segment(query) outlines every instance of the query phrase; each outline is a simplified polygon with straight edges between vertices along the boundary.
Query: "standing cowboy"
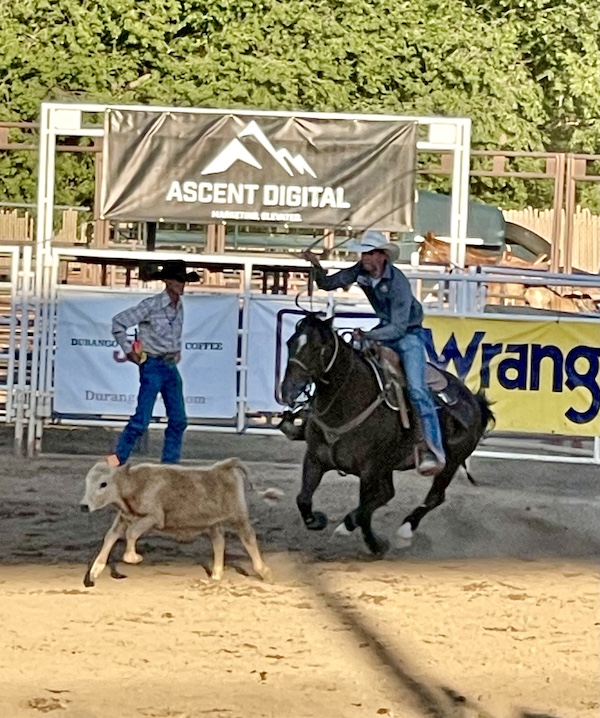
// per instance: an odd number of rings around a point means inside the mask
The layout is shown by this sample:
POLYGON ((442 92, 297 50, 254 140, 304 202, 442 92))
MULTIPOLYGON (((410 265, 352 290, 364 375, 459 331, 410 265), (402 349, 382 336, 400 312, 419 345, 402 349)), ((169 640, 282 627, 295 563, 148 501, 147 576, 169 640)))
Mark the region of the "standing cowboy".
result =
POLYGON ((390 242, 380 231, 367 230, 359 241, 348 242, 348 249, 360 254, 360 261, 352 267, 327 276, 316 255, 309 251, 301 255, 317 269, 315 280, 319 288, 329 290, 345 287, 355 282, 363 289, 380 322, 378 326, 368 332, 354 331, 364 338, 380 342, 393 349, 401 358, 406 376, 408 393, 412 404, 420 418, 421 428, 427 448, 421 454, 418 469, 422 475, 435 475, 443 469, 446 461, 438 415, 425 378, 426 358, 425 344, 422 335, 423 308, 413 294, 408 279, 393 263, 399 253, 398 245, 390 242))
POLYGON ((161 459, 162 463, 174 464, 179 462, 183 437, 187 424, 181 376, 177 367, 181 354, 183 311, 182 297, 186 282, 199 280, 195 272, 186 273, 186 263, 181 260, 170 260, 165 262, 161 270, 152 275, 151 279, 162 279, 165 283, 165 290, 159 294, 145 299, 137 305, 114 316, 112 322, 112 334, 129 360, 139 366, 140 382, 136 412, 131 418, 120 436, 115 453, 106 458, 109 466, 117 466, 127 461, 139 437, 143 435, 151 421, 153 409, 158 393, 162 395, 168 419, 161 459), (137 324, 139 328, 139 341, 131 342, 127 336, 127 330, 137 324))

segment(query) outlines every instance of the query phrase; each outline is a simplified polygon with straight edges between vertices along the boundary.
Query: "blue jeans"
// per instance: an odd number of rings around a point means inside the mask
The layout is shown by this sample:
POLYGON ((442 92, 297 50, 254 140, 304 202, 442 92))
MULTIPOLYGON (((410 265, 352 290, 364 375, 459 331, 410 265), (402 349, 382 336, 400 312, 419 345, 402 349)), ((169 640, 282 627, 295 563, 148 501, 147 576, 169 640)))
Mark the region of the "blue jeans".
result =
POLYGON ((421 330, 412 330, 399 340, 384 343, 398 353, 402 361, 406 377, 409 397, 413 406, 421 420, 421 427, 425 442, 439 460, 445 460, 445 452, 443 447, 442 436, 437 410, 426 383, 425 367, 427 362, 425 344, 422 338, 421 330))
POLYGON ((175 363, 156 357, 149 357, 139 366, 140 376, 140 386, 136 411, 121 434, 115 452, 121 464, 127 461, 138 439, 146 430, 152 418, 152 412, 158 393, 161 393, 165 405, 168 422, 165 434, 161 462, 169 464, 179 463, 183 436, 187 423, 181 376, 175 363))

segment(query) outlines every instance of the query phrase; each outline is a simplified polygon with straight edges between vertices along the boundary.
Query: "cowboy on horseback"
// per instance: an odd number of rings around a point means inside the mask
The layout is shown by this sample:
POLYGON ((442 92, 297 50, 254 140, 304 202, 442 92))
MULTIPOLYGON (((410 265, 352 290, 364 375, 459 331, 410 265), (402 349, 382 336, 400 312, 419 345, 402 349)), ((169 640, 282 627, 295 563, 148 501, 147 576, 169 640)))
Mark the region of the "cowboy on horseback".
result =
POLYGON ((394 350, 400 357, 405 371, 408 393, 413 407, 419 416, 421 428, 426 447, 421 453, 418 469, 422 475, 435 475, 444 469, 446 460, 438 414, 426 382, 426 354, 422 331, 423 310, 421 304, 414 296, 408 278, 392 263, 399 257, 398 245, 388 241, 381 231, 369 230, 363 233, 360 241, 355 240, 348 243, 348 249, 360 254, 360 261, 352 267, 337 272, 329 276, 321 266, 318 257, 310 251, 303 252, 302 256, 316 268, 315 280, 318 287, 327 291, 348 286, 355 282, 362 288, 380 322, 378 326, 366 333, 355 329, 355 335, 363 339, 380 342, 394 350))

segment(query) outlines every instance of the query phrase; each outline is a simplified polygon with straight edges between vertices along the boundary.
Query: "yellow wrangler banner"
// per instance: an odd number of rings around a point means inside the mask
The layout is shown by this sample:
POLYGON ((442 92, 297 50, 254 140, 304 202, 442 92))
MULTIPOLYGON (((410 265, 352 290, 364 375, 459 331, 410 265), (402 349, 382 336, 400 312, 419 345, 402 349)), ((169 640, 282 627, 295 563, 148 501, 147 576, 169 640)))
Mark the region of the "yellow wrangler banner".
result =
POLYGON ((471 390, 483 389, 493 405, 497 430, 587 436, 600 436, 600 383, 599 368, 600 346, 600 324, 572 320, 554 319, 540 321, 428 316, 425 321, 429 357, 432 362, 465 380, 471 390))

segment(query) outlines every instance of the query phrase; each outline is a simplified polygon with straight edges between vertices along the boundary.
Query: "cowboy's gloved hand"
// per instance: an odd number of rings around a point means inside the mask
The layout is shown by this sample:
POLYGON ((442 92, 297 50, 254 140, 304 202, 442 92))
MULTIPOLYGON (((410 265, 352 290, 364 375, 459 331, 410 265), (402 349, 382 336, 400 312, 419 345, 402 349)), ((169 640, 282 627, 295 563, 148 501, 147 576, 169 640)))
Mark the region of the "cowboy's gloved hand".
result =
POLYGON ((352 344, 355 349, 360 350, 364 347, 364 331, 355 327, 352 334, 352 344))
POLYGON ((309 250, 305 250, 300 253, 300 257, 304 259, 317 268, 320 268, 320 262, 318 256, 309 250))

